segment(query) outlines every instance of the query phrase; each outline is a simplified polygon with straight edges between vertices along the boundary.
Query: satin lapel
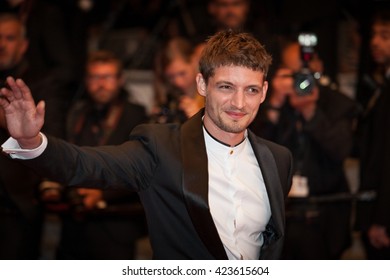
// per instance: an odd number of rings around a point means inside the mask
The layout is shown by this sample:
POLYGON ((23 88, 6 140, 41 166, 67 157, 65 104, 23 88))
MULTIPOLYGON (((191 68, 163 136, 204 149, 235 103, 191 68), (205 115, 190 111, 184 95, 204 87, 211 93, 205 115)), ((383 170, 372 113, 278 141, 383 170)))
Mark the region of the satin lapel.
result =
POLYGON ((256 137, 253 133, 249 131, 249 139, 262 172, 267 192, 270 202, 273 224, 275 228, 277 236, 281 237, 285 222, 284 209, 284 200, 282 188, 275 160, 269 148, 256 137))
POLYGON ((208 203, 208 169, 207 156, 202 127, 202 122, 203 110, 184 124, 181 129, 181 148, 183 167, 183 191, 188 211, 192 220, 192 222, 200 238, 213 256, 217 259, 228 259, 224 249, 211 215, 208 203))

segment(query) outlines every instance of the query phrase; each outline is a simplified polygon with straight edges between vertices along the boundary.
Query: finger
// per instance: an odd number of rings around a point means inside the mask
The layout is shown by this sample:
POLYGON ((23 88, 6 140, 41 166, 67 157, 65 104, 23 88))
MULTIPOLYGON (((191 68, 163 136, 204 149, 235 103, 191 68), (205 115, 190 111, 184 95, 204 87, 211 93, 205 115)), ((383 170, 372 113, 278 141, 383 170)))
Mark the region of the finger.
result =
POLYGON ((12 77, 7 77, 6 81, 11 90, 11 94, 10 94, 8 99, 11 103, 14 99, 20 99, 22 96, 21 90, 20 89, 16 83, 15 79, 12 77))
POLYGON ((9 89, 4 87, 2 89, 1 87, 1 91, 0 89, 2 99, 7 99, 8 102, 10 102, 14 100, 13 92, 9 89))
POLYGON ((22 79, 17 79, 16 82, 21 92, 22 96, 25 100, 31 100, 33 101, 32 95, 30 89, 25 83, 22 79))
POLYGON ((6 88, 1 88, 0 91, 0 98, 3 99, 9 100, 8 99, 8 95, 10 94, 10 90, 9 90, 6 88))
POLYGON ((7 97, 10 102, 11 102, 16 99, 24 99, 28 101, 33 101, 30 90, 26 84, 20 79, 15 79, 11 77, 7 77, 7 83, 11 90, 10 92, 9 90, 7 97))
POLYGON ((0 107, 2 107, 4 109, 8 107, 10 103, 9 102, 6 98, 1 96, 0 99, 0 107))
POLYGON ((44 119, 45 111, 45 103, 43 100, 39 102, 36 108, 36 113, 39 119, 44 119))
POLYGON ((45 117, 45 101, 41 100, 38 104, 36 108, 36 116, 39 121, 39 122, 44 123, 45 117))

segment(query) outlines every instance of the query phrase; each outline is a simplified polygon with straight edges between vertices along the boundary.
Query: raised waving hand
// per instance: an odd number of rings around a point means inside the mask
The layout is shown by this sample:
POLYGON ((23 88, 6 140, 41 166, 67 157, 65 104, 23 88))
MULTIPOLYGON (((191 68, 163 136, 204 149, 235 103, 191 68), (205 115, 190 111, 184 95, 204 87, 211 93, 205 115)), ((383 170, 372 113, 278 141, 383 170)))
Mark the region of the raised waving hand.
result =
POLYGON ((39 102, 37 106, 36 106, 29 87, 20 79, 15 79, 8 76, 7 81, 9 88, 2 88, 0 91, 1 98, 0 99, 0 105, 4 111, 6 120, 7 128, 11 136, 16 139, 21 147, 27 149, 32 149, 38 147, 41 143, 41 138, 39 133, 44 123, 45 105, 43 101, 39 102))

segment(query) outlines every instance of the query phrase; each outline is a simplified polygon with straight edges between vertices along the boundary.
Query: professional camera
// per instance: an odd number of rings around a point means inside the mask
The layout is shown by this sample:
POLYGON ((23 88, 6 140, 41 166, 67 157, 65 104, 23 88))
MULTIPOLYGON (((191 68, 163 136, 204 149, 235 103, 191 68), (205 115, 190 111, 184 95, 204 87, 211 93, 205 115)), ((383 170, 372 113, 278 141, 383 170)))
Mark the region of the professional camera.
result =
POLYGON ((314 48, 317 44, 317 36, 312 33, 300 33, 298 37, 298 41, 300 46, 301 57, 303 65, 300 71, 294 74, 294 87, 298 95, 303 96, 310 94, 315 86, 316 80, 320 78, 320 73, 313 73, 309 68, 309 63, 313 56, 314 52, 314 48))

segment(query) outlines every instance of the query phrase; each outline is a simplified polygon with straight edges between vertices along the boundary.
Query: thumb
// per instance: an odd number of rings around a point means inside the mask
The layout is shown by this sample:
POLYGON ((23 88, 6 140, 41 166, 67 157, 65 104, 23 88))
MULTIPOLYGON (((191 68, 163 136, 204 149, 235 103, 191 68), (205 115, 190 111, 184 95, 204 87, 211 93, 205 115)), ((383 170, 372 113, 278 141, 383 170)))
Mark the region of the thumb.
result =
POLYGON ((43 100, 41 101, 37 104, 36 111, 39 118, 44 118, 45 112, 45 103, 43 100))

